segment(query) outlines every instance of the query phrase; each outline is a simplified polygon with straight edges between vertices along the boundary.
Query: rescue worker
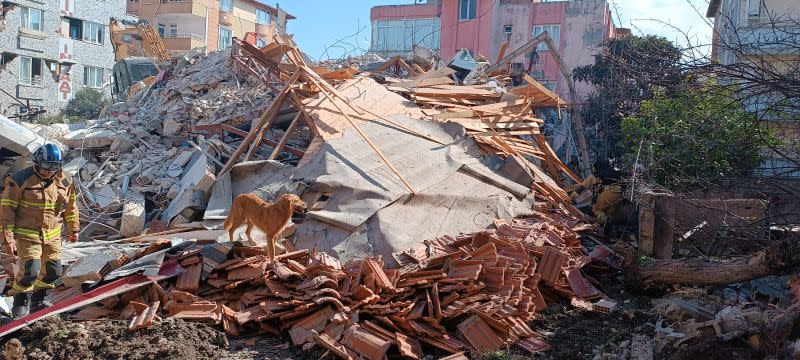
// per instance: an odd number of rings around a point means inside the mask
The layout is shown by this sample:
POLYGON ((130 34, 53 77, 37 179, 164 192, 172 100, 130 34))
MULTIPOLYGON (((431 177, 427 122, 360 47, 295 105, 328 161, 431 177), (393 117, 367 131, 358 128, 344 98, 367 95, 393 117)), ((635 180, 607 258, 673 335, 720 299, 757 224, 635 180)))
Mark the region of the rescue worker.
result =
POLYGON ((604 161, 597 161, 592 168, 592 174, 581 183, 576 185, 570 195, 573 200, 582 192, 589 189, 592 193, 591 211, 600 223, 604 224, 617 212, 617 208, 625 204, 625 200, 621 183, 621 175, 608 160, 604 161))
POLYGON ((0 227, 3 246, 6 252, 17 252, 19 269, 8 295, 13 295, 12 315, 16 318, 38 311, 48 306, 45 300, 62 272, 61 257, 61 247, 62 229, 66 223, 66 236, 71 243, 77 241, 79 229, 79 216, 77 207, 75 186, 71 178, 62 171, 64 159, 61 149, 54 144, 46 144, 34 152, 34 165, 16 172, 6 177, 5 186, 0 197, 0 227))

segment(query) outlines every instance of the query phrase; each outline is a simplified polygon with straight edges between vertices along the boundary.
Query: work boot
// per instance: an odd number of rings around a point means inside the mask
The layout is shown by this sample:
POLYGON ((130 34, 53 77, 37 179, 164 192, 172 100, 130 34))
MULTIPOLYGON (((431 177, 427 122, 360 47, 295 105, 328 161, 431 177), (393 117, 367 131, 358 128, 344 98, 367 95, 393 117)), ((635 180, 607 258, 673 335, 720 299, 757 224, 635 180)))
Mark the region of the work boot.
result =
POLYGON ((52 306, 52 304, 46 300, 50 292, 50 289, 38 289, 33 291, 30 302, 30 313, 35 313, 48 307, 52 306))
POLYGON ((28 292, 27 292, 14 295, 13 299, 12 314, 13 318, 17 319, 28 315, 29 311, 30 293, 28 292))

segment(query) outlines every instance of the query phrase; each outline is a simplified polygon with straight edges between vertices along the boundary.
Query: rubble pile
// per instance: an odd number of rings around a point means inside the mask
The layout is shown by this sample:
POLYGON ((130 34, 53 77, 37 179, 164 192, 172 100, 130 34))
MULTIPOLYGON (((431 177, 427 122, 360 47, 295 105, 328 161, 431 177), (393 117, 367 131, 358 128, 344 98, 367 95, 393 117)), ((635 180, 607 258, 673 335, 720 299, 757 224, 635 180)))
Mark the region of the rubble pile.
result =
MULTIPOLYGON (((88 122, 85 128, 72 131, 62 137, 64 143, 75 150, 78 156, 72 163, 77 172, 83 213, 90 215, 83 217, 108 226, 93 226, 82 233, 93 238, 107 238, 118 234, 112 230, 119 228, 122 236, 138 236, 144 229, 144 219, 137 221, 128 230, 123 227, 132 220, 105 215, 119 211, 121 205, 138 199, 137 204, 144 207, 144 200, 149 204, 147 220, 154 218, 183 192, 183 181, 192 166, 200 162, 207 166, 211 178, 207 185, 213 184, 213 174, 210 169, 215 159, 232 151, 240 139, 222 134, 206 137, 193 135, 195 126, 219 124, 234 128, 249 125, 274 100, 274 93, 251 76, 239 76, 232 70, 229 54, 225 52, 207 54, 197 53, 180 58, 172 73, 152 87, 141 91, 128 101, 114 104, 103 118, 88 122)), ((263 136, 267 139, 279 138, 283 132, 277 128, 263 136)), ((198 190, 209 191, 207 186, 198 190)))
MULTIPOLYGON (((456 85, 456 73, 444 67, 427 71, 412 62, 413 79, 375 78, 348 68, 330 69, 308 64, 289 36, 276 35, 273 42, 260 49, 235 39, 230 52, 188 56, 127 102, 115 104, 104 117, 66 135, 63 141, 79 153, 69 166, 79 181, 83 235, 102 248, 72 262, 65 271, 53 307, 6 325, 0 336, 38 319, 69 311, 75 320, 126 319, 132 332, 141 330, 165 317, 214 323, 232 335, 263 333, 289 336, 294 344, 306 348, 318 346, 342 358, 382 359, 393 346, 405 357, 417 359, 434 350, 458 360, 516 344, 533 353, 549 348, 527 324, 551 302, 563 300, 587 310, 609 312, 616 306, 584 274, 584 266, 611 253, 600 246, 587 255, 576 231, 589 228, 561 185, 581 180, 552 153, 531 110, 543 106, 561 106, 562 100, 531 79, 521 87, 508 87, 507 75, 466 86, 456 85), (280 234, 285 251, 271 262, 259 243, 244 245, 221 228, 234 197, 251 192, 268 201, 288 192, 299 195, 308 205, 309 213, 280 234), (145 249, 125 250, 122 245, 141 245, 145 249)), ((65 248, 65 252, 81 250, 79 244, 65 248)))
POLYGON ((348 68, 353 68, 362 71, 370 71, 383 64, 387 61, 377 54, 371 53, 365 53, 358 56, 350 56, 340 59, 329 59, 318 62, 317 65, 331 70, 338 70, 348 68))
MULTIPOLYGON (((87 307, 72 316, 79 320, 106 318, 129 320, 129 329, 135 331, 151 326, 161 316, 219 324, 230 335, 263 332, 279 336, 288 334, 294 344, 305 348, 320 346, 343 359, 382 359, 393 346, 405 358, 420 359, 434 351, 449 355, 466 353, 474 355, 516 344, 533 353, 549 348, 526 323, 547 307, 547 303, 562 298, 596 302, 597 311, 609 312, 614 305, 598 290, 581 274, 581 268, 602 252, 585 255, 577 239, 576 222, 562 216, 540 214, 534 219, 495 223, 497 230, 429 240, 396 255, 399 267, 385 268, 380 257, 351 260, 343 264, 328 254, 311 250, 298 250, 279 255, 274 263, 267 259, 262 249, 225 243, 184 249, 165 262, 176 261, 184 270, 175 281, 167 281, 87 307)), ((169 247, 169 242, 155 243, 142 253, 149 254, 161 247, 169 247)))

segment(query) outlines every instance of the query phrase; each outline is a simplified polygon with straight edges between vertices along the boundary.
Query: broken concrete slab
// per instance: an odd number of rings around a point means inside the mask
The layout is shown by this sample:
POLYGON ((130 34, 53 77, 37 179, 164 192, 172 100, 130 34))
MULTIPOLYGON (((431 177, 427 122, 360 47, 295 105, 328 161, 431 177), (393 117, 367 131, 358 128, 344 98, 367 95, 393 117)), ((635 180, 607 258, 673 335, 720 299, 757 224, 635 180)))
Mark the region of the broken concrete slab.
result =
POLYGON ((70 147, 77 148, 100 148, 110 146, 118 136, 117 132, 113 130, 94 127, 92 128, 86 128, 72 131, 64 137, 64 144, 70 147))
POLYGON ((124 201, 121 220, 120 231, 121 234, 126 237, 131 237, 141 235, 144 230, 145 220, 145 199, 142 193, 130 191, 124 201))

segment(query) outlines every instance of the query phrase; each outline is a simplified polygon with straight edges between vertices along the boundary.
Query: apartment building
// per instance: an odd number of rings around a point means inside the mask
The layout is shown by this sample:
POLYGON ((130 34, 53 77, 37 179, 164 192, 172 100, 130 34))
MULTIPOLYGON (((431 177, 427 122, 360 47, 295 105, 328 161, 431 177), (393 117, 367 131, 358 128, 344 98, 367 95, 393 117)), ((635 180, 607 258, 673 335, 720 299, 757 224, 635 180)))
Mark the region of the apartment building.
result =
MULTIPOLYGON (((394 5, 373 7, 371 13, 373 31, 371 50, 382 55, 407 53, 415 43, 433 49, 444 59, 449 60, 459 51, 465 48, 475 55, 480 54, 493 61, 497 58, 501 45, 509 40, 509 51, 519 47, 544 31, 550 34, 569 68, 592 63, 599 44, 613 36, 615 29, 607 0, 575 0, 553 1, 529 0, 435 0, 409 5, 394 5)), ((566 84, 557 64, 543 44, 536 51, 514 60, 515 65, 529 70, 532 76, 560 94, 566 96, 566 84)), ((578 84, 578 94, 584 94, 588 91, 585 84, 578 84)))
MULTIPOLYGON (((740 64, 745 64, 748 72, 762 67, 765 73, 774 74, 795 73, 800 66, 800 53, 798 53, 798 34, 800 30, 800 2, 793 0, 711 0, 705 16, 714 19, 714 28, 712 38, 712 60, 735 69, 740 64)), ((748 82, 749 75, 732 78, 724 77, 717 79, 723 83, 742 85, 742 91, 738 94, 745 97, 745 103, 748 110, 759 115, 772 130, 789 145, 795 143, 800 136, 800 124, 797 120, 800 114, 795 113, 798 99, 787 99, 784 94, 767 91, 748 82), (788 108, 780 105, 787 101, 793 102, 788 108), (771 112, 767 110, 780 110, 780 112, 771 112)), ((777 156, 767 151, 766 158, 760 169, 762 174, 800 178, 800 172, 787 173, 784 169, 793 169, 795 163, 787 163, 784 155, 777 156)), ((791 150, 784 152, 791 154, 791 150)))
POLYGON ((438 52, 440 47, 440 39, 441 25, 440 21, 441 9, 441 2, 437 0, 430 0, 425 3, 417 3, 409 5, 396 5, 376 6, 371 9, 372 37, 371 51, 387 58, 407 53, 411 51, 414 45, 422 46, 438 52))
POLYGON ((105 0, 12 0, 2 2, 0 13, 0 83, 0 111, 8 116, 26 112, 29 106, 32 110, 43 109, 52 115, 63 109, 73 94, 83 87, 97 88, 110 96, 109 80, 114 63, 114 54, 107 27, 110 18, 125 18, 125 2, 105 0))
POLYGON ((246 33, 253 32, 265 39, 270 39, 275 33, 285 33, 287 21, 296 18, 278 6, 274 7, 257 0, 127 0, 127 9, 128 13, 141 19, 146 19, 155 27, 162 38, 167 49, 173 52, 187 51, 199 47, 206 47, 208 51, 219 51, 231 46, 233 37, 244 39, 246 33))

